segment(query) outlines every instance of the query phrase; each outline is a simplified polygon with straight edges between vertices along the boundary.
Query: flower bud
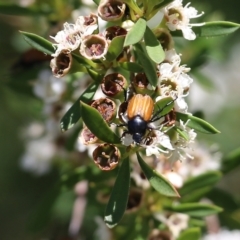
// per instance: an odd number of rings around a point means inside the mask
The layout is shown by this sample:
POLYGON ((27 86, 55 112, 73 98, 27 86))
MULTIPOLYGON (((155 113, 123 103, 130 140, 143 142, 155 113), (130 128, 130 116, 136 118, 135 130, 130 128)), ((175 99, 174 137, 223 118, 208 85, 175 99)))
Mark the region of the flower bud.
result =
POLYGON ((81 44, 80 49, 80 54, 88 59, 92 60, 104 58, 108 50, 108 43, 106 39, 102 36, 97 34, 89 35, 84 37, 81 44))
POLYGON ((72 65, 72 56, 71 54, 66 52, 67 51, 61 51, 58 56, 53 58, 50 63, 50 67, 52 68, 53 75, 58 78, 60 78, 66 75, 69 71, 72 65))
POLYGON ((84 127, 81 132, 80 137, 81 142, 85 145, 92 144, 96 143, 98 140, 98 138, 86 127, 84 127))
POLYGON ((137 74, 136 74, 133 80, 133 85, 136 93, 151 95, 154 93, 154 90, 148 80, 145 74, 146 73, 139 73, 137 74))
POLYGON ((120 158, 120 153, 119 149, 115 146, 111 144, 108 144, 104 143, 106 144, 101 144, 94 150, 93 155, 93 159, 96 165, 102 170, 106 171, 113 170, 118 165, 120 158))
POLYGON ((91 106, 98 110, 98 111, 102 116, 106 122, 110 122, 115 116, 116 114, 116 106, 115 102, 110 99, 106 98, 101 98, 92 102, 91 106))
POLYGON ((98 10, 98 14, 103 20, 108 21, 116 21, 120 20, 123 16, 125 12, 126 8, 126 4, 119 0, 102 0, 99 5, 98 10))
POLYGON ((127 85, 127 82, 124 76, 118 73, 113 73, 106 75, 103 79, 101 85, 102 92, 109 97, 114 98, 118 98, 116 99, 122 98, 122 99, 124 98, 125 90, 124 90, 127 85))

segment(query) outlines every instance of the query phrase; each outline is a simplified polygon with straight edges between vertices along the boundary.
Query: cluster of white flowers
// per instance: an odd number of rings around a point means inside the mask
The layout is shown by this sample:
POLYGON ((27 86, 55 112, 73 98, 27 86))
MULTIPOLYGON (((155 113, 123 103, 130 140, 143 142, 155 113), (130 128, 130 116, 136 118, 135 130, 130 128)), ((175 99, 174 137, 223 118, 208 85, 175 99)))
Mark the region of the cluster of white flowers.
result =
POLYGON ((98 27, 97 20, 97 16, 93 14, 92 14, 88 17, 79 16, 74 24, 67 23, 67 22, 63 24, 64 29, 58 32, 55 37, 50 36, 57 43, 53 45, 56 50, 54 54, 52 54, 53 57, 57 57, 61 52, 69 53, 77 49, 80 45, 84 39, 86 37, 92 34, 98 27))

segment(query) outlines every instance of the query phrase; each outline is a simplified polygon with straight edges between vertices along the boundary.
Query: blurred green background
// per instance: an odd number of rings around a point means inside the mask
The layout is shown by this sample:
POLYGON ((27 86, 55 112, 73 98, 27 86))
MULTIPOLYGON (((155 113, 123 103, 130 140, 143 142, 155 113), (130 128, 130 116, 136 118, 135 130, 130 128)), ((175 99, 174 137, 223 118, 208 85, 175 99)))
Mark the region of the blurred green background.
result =
MULTIPOLYGON (((0 44, 0 76, 0 150, 0 239, 5 240, 12 240, 45 239, 53 234, 53 238, 46 239, 62 239, 55 236, 54 231, 61 228, 63 233, 67 227, 67 223, 60 222, 38 235, 29 231, 28 226, 29 218, 38 204, 58 178, 56 170, 52 170, 48 175, 38 177, 20 170, 20 158, 24 151, 24 145, 20 137, 20 131, 24 127, 31 121, 41 117, 41 102, 31 94, 31 89, 24 83, 17 83, 17 73, 12 80, 13 65, 18 61, 21 55, 28 47, 17 30, 33 32, 41 35, 46 29, 44 17, 11 16, 2 13, 0 16, 0 27, 1 31, 0 44), (15 84, 11 88, 9 83, 14 80, 15 84)), ((239 126, 240 108, 239 90, 240 88, 240 76, 239 72, 240 62, 240 50, 240 30, 229 36, 211 39, 206 40, 212 42, 213 46, 208 56, 209 64, 203 66, 203 71, 215 77, 213 90, 207 90, 207 97, 208 105, 200 98, 196 100, 196 96, 190 98, 193 102, 192 109, 196 110, 200 110, 204 112, 206 120, 210 121, 215 127, 221 131, 221 134, 213 136, 206 136, 200 135, 200 139, 204 138, 210 143, 217 143, 221 152, 225 155, 239 146, 240 140, 239 126)), ((234 0, 224 1, 222 0, 200 1, 193 0, 191 4, 199 10, 204 9, 209 19, 218 19, 240 23, 240 17, 239 12, 240 6, 240 2, 234 0)), ((231 172, 219 183, 221 187, 234 194, 239 198, 240 194, 239 188, 237 182, 239 178, 240 167, 231 172)), ((207 41, 201 39, 197 41, 207 41)), ((21 1, 15 1, 17 4, 21 1)), ((184 50, 182 52, 184 56, 184 50)))

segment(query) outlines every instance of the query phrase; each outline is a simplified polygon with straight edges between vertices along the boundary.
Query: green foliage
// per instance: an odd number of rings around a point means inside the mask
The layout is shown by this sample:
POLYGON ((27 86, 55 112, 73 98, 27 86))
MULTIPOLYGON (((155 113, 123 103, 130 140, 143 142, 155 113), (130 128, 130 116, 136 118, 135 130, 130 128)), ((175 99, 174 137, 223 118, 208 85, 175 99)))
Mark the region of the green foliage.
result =
POLYGON ((106 223, 109 228, 112 228, 118 224, 122 217, 126 209, 127 205, 129 192, 130 182, 130 168, 129 159, 127 158, 125 159, 124 159, 119 170, 112 192, 105 211, 105 215, 104 219, 106 223))
POLYGON ((204 217, 221 212, 223 209, 214 205, 210 204, 200 203, 181 203, 181 204, 170 206, 166 206, 166 210, 167 209, 171 211, 188 214, 189 216, 194 217, 204 217))
POLYGON ((157 39, 155 35, 153 33, 151 29, 147 26, 144 35, 144 39, 146 46, 146 50, 148 54, 148 55, 151 59, 152 60, 156 63, 161 63, 165 58, 165 53, 160 43, 157 39))
POLYGON ((92 99, 97 89, 98 85, 99 84, 93 83, 85 90, 85 91, 76 101, 70 108, 66 113, 61 120, 60 124, 62 132, 66 131, 71 128, 78 122, 81 117, 81 101, 86 102, 84 103, 89 103, 92 99))
POLYGON ((161 194, 171 197, 180 197, 177 191, 168 180, 158 173, 149 167, 144 161, 138 153, 137 155, 138 161, 144 174, 149 181, 152 187, 161 194))
POLYGON ((82 102, 81 103, 81 108, 82 118, 84 122, 86 125, 94 135, 103 141, 108 143, 112 143, 119 144, 120 142, 120 138, 112 131, 103 118, 97 110, 90 106, 82 102))
POLYGON ((201 119, 191 115, 178 112, 176 112, 176 116, 177 120, 181 120, 186 123, 188 121, 188 122, 187 126, 190 128, 194 129, 202 133, 209 134, 213 134, 220 133, 219 131, 210 124, 207 122, 201 119), (191 120, 189 121, 187 120, 191 120))
POLYGON ((190 240, 190 239, 193 240, 199 240, 201 239, 201 235, 200 230, 199 228, 190 228, 182 232, 178 238, 176 239, 179 240, 185 240, 189 239, 190 240))

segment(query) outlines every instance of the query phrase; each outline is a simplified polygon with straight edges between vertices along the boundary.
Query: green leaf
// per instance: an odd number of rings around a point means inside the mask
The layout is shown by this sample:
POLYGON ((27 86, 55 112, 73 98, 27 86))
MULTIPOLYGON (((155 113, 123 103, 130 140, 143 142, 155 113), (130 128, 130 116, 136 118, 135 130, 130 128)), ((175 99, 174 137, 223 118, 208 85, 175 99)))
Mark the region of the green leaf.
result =
POLYGON ((236 23, 224 21, 216 21, 212 22, 208 22, 204 25, 199 27, 194 27, 192 28, 198 37, 212 37, 226 35, 234 32, 239 29, 240 25, 236 23))
POLYGON ((196 189, 190 193, 185 195, 181 198, 181 203, 182 203, 198 202, 199 201, 204 197, 211 191, 213 187, 211 186, 207 186, 205 187, 201 187, 203 188, 196 189))
POLYGON ((161 63, 165 58, 165 54, 164 50, 163 50, 161 45, 158 40, 153 33, 149 27, 147 25, 144 35, 144 39, 146 46, 146 50, 148 54, 148 55, 153 61, 157 63, 161 63))
POLYGON ((138 20, 127 34, 124 43, 124 47, 136 44, 137 43, 143 38, 146 28, 146 22, 143 18, 138 19, 138 20))
POLYGON ((118 37, 114 37, 110 44, 106 57, 107 61, 111 62, 112 61, 116 59, 122 52, 123 50, 123 46, 125 38, 125 36, 116 36, 118 37))
POLYGON ((202 203, 184 203, 180 204, 171 206, 165 206, 165 209, 170 211, 183 213, 186 214, 187 214, 192 217, 204 217, 221 212, 222 210, 223 209, 219 207, 214 205, 202 203))
POLYGON ((119 65, 120 67, 126 70, 131 72, 135 72, 140 73, 138 72, 143 72, 143 68, 141 67, 142 66, 134 62, 120 62, 119 65))
POLYGON ((206 197, 213 201, 216 205, 221 206, 223 209, 224 207, 224 212, 232 212, 239 208, 240 206, 239 200, 238 202, 233 195, 219 188, 213 188, 211 192, 208 193, 206 197))
POLYGON ((163 98, 156 102, 154 108, 154 116, 155 114, 157 115, 164 116, 170 112, 173 108, 174 106, 174 102, 172 97, 166 97, 164 98, 163 98))
POLYGON ((98 6, 100 2, 100 0, 93 0, 94 3, 98 6))
POLYGON ((8 4, 0 3, 0 13, 3 14, 11 15, 26 16, 33 16, 47 14, 51 12, 42 11, 42 8, 41 10, 28 7, 29 8, 19 6, 15 4, 8 4))
POLYGON ((208 172, 195 177, 189 178, 184 184, 180 191, 181 196, 183 196, 187 194, 191 194, 194 191, 204 187, 211 187, 215 184, 220 180, 222 176, 221 172, 217 171, 210 171, 212 172, 208 172))
POLYGON ((87 103, 91 101, 98 87, 98 84, 94 83, 92 83, 84 92, 76 101, 70 108, 63 117, 60 122, 60 126, 62 131, 66 131, 71 128, 78 122, 81 117, 81 112, 80 101, 87 103))
POLYGON ((182 232, 181 233, 179 237, 178 236, 177 240, 200 240, 201 236, 201 233, 200 228, 196 228, 196 227, 194 228, 189 228, 186 230, 182 232))
POLYGON ((189 119, 190 120, 187 125, 188 127, 196 130, 202 133, 208 134, 212 134, 221 133, 209 123, 201 119, 191 115, 178 112, 176 112, 176 117, 179 122, 181 120, 186 123, 189 119))
POLYGON ((180 197, 176 189, 172 186, 170 182, 161 175, 159 174, 148 166, 138 153, 137 152, 137 156, 139 164, 144 174, 149 181, 152 187, 161 194, 166 196, 173 197, 180 197))
POLYGON ((127 158, 125 159, 124 159, 118 173, 114 186, 112 190, 111 195, 106 208, 104 220, 109 228, 113 228, 121 219, 126 209, 127 205, 129 192, 130 182, 130 168, 129 159, 127 158))
POLYGON ((118 144, 120 143, 120 139, 109 127, 106 122, 98 111, 94 108, 88 105, 81 102, 81 106, 82 118, 84 122, 91 132, 98 138, 107 143, 111 143, 118 144))
POLYGON ((223 173, 227 173, 232 170, 237 168, 240 164, 240 148, 238 148, 236 149, 231 152, 223 159, 222 164, 222 169, 223 173))
POLYGON ((140 47, 138 47, 134 50, 136 51, 137 58, 144 70, 144 74, 145 73, 148 80, 152 86, 156 86, 158 82, 158 79, 156 71, 156 67, 154 63, 151 60, 146 54, 146 53, 141 50, 140 47))
POLYGON ((53 54, 55 51, 55 49, 53 47, 51 42, 35 34, 27 32, 20 31, 21 34, 23 34, 25 41, 31 45, 34 48, 49 55, 53 54))

